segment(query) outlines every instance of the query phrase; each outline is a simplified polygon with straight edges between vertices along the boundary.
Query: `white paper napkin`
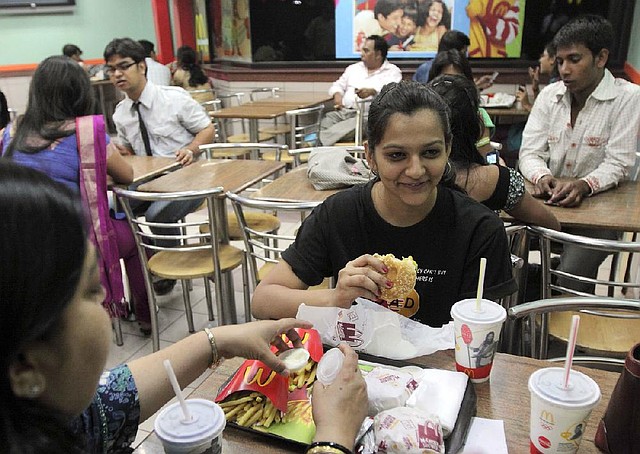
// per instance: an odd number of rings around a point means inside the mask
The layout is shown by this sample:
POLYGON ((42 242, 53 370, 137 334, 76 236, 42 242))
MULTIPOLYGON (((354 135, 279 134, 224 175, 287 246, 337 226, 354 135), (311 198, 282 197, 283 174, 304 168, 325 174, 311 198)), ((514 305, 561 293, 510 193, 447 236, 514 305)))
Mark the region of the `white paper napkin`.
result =
POLYGON ((465 445, 460 454, 508 454, 503 420, 495 420, 473 417, 465 445))
POLYGON ((424 369, 423 373, 417 379, 419 385, 407 401, 406 406, 420 409, 429 414, 437 415, 440 419, 445 438, 449 435, 454 428, 461 405, 466 390, 468 378, 466 374, 460 372, 456 372, 437 369, 424 369))

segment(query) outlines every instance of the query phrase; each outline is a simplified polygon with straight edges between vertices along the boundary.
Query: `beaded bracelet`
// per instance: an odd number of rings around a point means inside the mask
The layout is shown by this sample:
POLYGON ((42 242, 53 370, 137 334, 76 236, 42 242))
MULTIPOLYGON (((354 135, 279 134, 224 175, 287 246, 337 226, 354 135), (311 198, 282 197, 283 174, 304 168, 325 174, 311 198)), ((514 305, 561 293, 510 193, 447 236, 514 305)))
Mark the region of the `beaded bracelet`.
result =
POLYGON ((214 335, 209 328, 204 328, 204 332, 205 332, 208 338, 210 344, 211 350, 211 362, 209 368, 214 369, 218 367, 221 363, 223 358, 219 354, 217 346, 214 335))
POLYGON ((305 454, 354 454, 351 450, 337 443, 328 441, 318 441, 311 444, 305 454))

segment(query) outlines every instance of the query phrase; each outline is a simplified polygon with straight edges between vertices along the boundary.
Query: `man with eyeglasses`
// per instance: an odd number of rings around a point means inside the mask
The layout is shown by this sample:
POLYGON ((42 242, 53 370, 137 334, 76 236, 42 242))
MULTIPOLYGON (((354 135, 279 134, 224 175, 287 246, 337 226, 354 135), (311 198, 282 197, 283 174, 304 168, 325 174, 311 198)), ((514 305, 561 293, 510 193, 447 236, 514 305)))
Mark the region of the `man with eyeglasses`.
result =
MULTIPOLYGON (((188 92, 179 87, 158 86, 147 80, 146 75, 145 50, 138 42, 128 38, 122 38, 111 41, 104 50, 105 72, 115 86, 126 94, 126 98, 118 104, 113 116, 120 144, 115 144, 121 154, 131 154, 155 156, 173 157, 184 166, 190 165, 199 155, 199 146, 214 141, 214 127, 204 109, 192 98, 188 92)), ((188 202, 154 202, 146 206, 142 206, 137 209, 144 212, 148 222, 174 222, 196 209, 200 202, 196 200, 188 202)), ((175 280, 162 280, 153 283, 157 294, 166 294, 174 287, 175 280)), ((156 229, 158 234, 166 234, 168 229, 156 229)))

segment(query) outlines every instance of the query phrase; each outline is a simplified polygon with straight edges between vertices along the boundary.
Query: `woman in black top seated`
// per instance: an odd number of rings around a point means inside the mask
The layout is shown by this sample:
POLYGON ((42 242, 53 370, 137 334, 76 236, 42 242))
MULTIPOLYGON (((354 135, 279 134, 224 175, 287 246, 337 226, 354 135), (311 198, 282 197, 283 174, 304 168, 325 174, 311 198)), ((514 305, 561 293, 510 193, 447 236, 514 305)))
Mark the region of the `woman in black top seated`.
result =
POLYGON ((277 318, 295 315, 300 304, 348 308, 357 297, 369 298, 421 323, 436 327, 450 322, 450 308, 458 300, 475 295, 481 257, 488 259, 484 293, 490 300, 512 294, 516 288, 512 275, 509 251, 503 224, 492 211, 472 200, 455 186, 455 175, 448 161, 452 140, 447 104, 431 89, 413 80, 387 84, 371 103, 368 121, 368 142, 365 146, 368 163, 377 177, 368 183, 339 192, 317 207, 301 226, 295 241, 282 255, 282 259, 257 287, 253 299, 253 314, 259 318, 277 318), (398 258, 412 256, 418 266, 416 288, 402 299, 387 301, 380 300, 380 289, 394 286, 382 261, 373 257, 374 253, 392 253, 398 258), (324 290, 306 290, 329 276, 334 276, 336 288, 324 290))
POLYGON ((442 75, 429 82, 429 86, 444 99, 451 111, 452 147, 450 159, 456 171, 456 182, 474 199, 481 202, 493 210, 504 210, 520 221, 545 227, 560 230, 560 225, 555 216, 525 190, 523 176, 513 169, 500 165, 488 165, 476 146, 476 143, 483 133, 484 125, 482 119, 478 113, 479 99, 475 85, 467 77, 455 75, 442 75))

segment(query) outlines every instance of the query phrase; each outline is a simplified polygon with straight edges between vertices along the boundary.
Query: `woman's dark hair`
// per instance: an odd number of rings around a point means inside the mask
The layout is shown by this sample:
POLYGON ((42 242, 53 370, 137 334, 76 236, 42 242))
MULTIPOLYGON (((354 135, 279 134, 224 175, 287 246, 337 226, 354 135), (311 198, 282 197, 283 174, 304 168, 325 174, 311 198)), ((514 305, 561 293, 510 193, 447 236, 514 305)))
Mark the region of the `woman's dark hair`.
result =
POLYGON ((72 57, 75 55, 81 55, 82 53, 81 49, 76 45, 72 44, 65 44, 67 45, 63 46, 62 53, 63 55, 68 57, 72 57))
MULTIPOLYGON (((418 82, 407 80, 386 84, 371 103, 369 110, 367 128, 370 153, 375 153, 375 148, 382 141, 391 116, 397 113, 411 115, 423 109, 429 110, 436 114, 444 134, 446 148, 451 144, 452 137, 449 117, 450 113, 447 105, 437 93, 423 84, 418 82)), ((446 171, 442 178, 441 183, 456 189, 455 182, 455 173, 451 171, 446 171)))
POLYGON ((471 67, 465 55, 460 51, 452 49, 447 51, 439 52, 434 59, 429 74, 429 80, 433 80, 442 73, 447 66, 452 65, 458 69, 462 74, 470 80, 473 80, 473 76, 471 67))
MULTIPOLYGON (((6 127, 6 126, 10 121, 10 116, 8 108, 8 102, 3 92, 0 90, 0 130, 6 127)), ((1 154, 1 149, 0 152, 1 154)))
POLYGON ((0 233, 0 258, 0 330, 2 337, 0 344, 0 453, 46 453, 81 452, 76 447, 79 440, 69 430, 69 420, 56 412, 30 399, 17 397, 13 392, 9 378, 9 366, 19 360, 26 345, 35 341, 48 341, 61 331, 61 317, 74 295, 79 282, 86 254, 86 234, 80 203, 71 192, 42 173, 6 160, 0 160, 0 233))
POLYGON ((31 82, 27 108, 17 128, 15 136, 6 151, 5 156, 11 156, 15 150, 30 153, 34 153, 49 147, 56 140, 75 133, 75 126, 65 127, 69 121, 81 116, 89 115, 94 112, 94 98, 88 75, 74 60, 64 56, 53 56, 46 59, 38 65, 31 82))
POLYGON ((446 4, 441 0, 432 0, 424 7, 420 6, 419 8, 418 17, 419 25, 424 26, 429 15, 429 10, 434 3, 438 3, 441 4, 443 12, 441 20, 439 24, 444 26, 448 31, 451 27, 451 15, 449 10, 446 4))
POLYGON ((208 83, 209 80, 202 70, 197 61, 197 56, 195 50, 188 46, 182 46, 177 51, 177 58, 178 64, 181 68, 190 73, 189 81, 189 85, 193 87, 203 84, 208 83))
POLYGON ((457 165, 457 169, 468 169, 473 163, 480 164, 485 164, 483 156, 477 151, 476 142, 481 138, 484 128, 484 124, 478 112, 479 106, 479 98, 477 89, 474 83, 463 76, 453 75, 442 75, 428 83, 428 86, 441 96, 449 107, 452 136, 452 149, 449 160, 457 165))

